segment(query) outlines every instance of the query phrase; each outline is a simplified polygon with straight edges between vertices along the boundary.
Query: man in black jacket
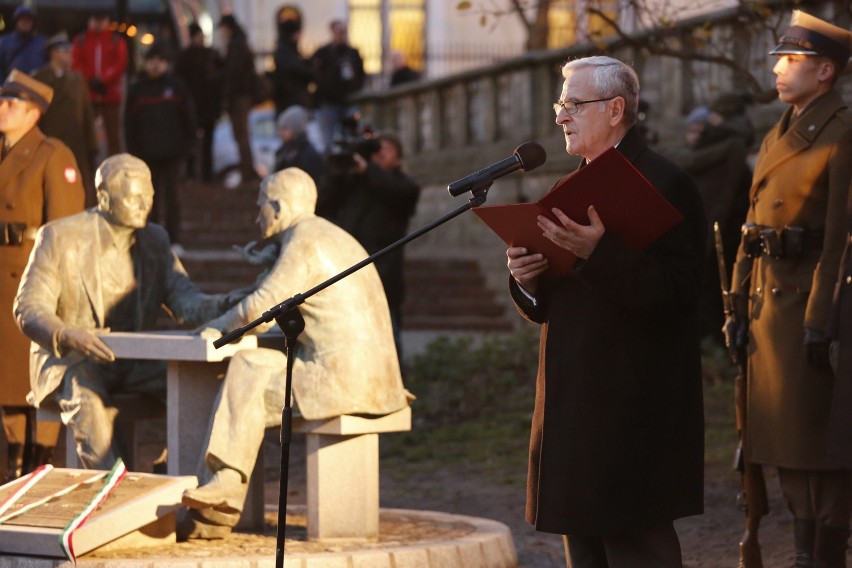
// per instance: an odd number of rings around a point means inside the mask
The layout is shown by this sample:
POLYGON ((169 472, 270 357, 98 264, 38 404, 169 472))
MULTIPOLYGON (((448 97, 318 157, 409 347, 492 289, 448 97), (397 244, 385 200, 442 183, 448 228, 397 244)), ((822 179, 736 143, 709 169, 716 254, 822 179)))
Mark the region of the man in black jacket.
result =
POLYGON ((222 72, 223 62, 221 57, 215 49, 206 46, 204 32, 198 24, 193 23, 189 26, 190 44, 179 54, 175 66, 175 73, 183 79, 190 91, 196 111, 201 146, 200 151, 200 163, 193 163, 194 175, 206 181, 211 181, 213 177, 212 164, 212 147, 214 126, 222 112, 222 72))
POLYGON ((574 568, 682 568, 679 540, 672 524, 675 519, 703 512, 703 420, 700 350, 696 319, 701 284, 706 228, 700 196, 688 174, 650 149, 636 126, 639 86, 635 72, 620 61, 604 56, 570 61, 563 68, 564 83, 560 99, 554 106, 556 121, 564 132, 567 153, 584 157, 584 165, 615 146, 681 214, 684 220, 643 250, 635 250, 608 230, 593 206, 588 208, 589 225, 580 225, 557 209, 537 219, 546 238, 578 257, 569 275, 556 279, 543 277, 549 259, 517 246, 507 250, 511 294, 523 317, 543 326, 529 456, 527 518, 538 530, 565 535, 567 563, 574 568))
POLYGON ((167 51, 162 46, 154 44, 146 53, 142 71, 128 93, 125 118, 126 140, 129 151, 147 163, 150 168, 155 191, 152 215, 153 221, 164 224, 173 245, 180 245, 180 206, 178 181, 184 163, 196 140, 196 124, 194 107, 191 96, 184 82, 170 71, 167 51))
MULTIPOLYGON (((337 224, 356 238, 369 254, 375 253, 406 235, 409 222, 415 211, 420 192, 420 186, 402 170, 403 151, 401 141, 394 135, 386 133, 371 139, 364 154, 354 153, 354 172, 339 176, 330 168, 324 189, 333 193, 322 197, 332 200, 331 209, 327 208, 328 201, 318 205, 318 214, 326 214, 337 224)), ((401 321, 401 308, 405 293, 403 269, 403 250, 400 248, 379 258, 375 263, 384 286, 390 310, 397 350, 401 357, 400 329, 401 321)))
POLYGON ((248 43, 245 32, 231 13, 221 16, 218 27, 221 36, 226 46, 222 83, 224 104, 230 118, 234 137, 238 147, 240 159, 241 186, 254 189, 261 180, 254 167, 254 160, 249 138, 249 113, 252 106, 261 96, 260 82, 254 67, 254 55, 248 43))
POLYGON ((289 18, 278 23, 278 41, 274 56, 275 69, 272 73, 273 95, 277 114, 294 105, 298 105, 308 108, 312 107, 312 99, 309 89, 310 84, 314 82, 314 69, 311 61, 303 57, 300 52, 298 43, 302 33, 301 19, 289 18))
POLYGON ((355 111, 348 102, 348 98, 363 87, 365 78, 362 59, 358 51, 348 43, 347 25, 338 19, 330 23, 332 41, 318 49, 313 56, 313 61, 317 83, 316 100, 318 107, 325 151, 329 148, 337 135, 341 134, 344 119, 355 111))

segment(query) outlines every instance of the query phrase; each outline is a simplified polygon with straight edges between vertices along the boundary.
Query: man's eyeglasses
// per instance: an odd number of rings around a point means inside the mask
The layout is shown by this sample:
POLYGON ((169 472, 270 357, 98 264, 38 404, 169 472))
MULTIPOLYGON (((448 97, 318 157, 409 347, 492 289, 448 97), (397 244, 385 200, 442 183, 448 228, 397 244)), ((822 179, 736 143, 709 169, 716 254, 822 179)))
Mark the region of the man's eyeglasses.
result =
POLYGON ((563 109, 570 115, 578 114, 580 105, 597 102, 609 101, 616 97, 613 97, 581 101, 567 100, 563 101, 563 100, 556 101, 553 105, 554 112, 557 114, 563 109))

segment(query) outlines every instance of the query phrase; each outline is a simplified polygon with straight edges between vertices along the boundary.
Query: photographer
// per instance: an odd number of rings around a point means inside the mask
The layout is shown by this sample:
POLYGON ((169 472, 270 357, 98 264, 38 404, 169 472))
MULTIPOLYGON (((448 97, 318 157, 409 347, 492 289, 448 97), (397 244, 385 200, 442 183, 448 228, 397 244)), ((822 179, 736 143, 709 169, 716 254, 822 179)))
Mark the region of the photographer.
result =
MULTIPOLYGON (((400 140, 393 134, 381 134, 371 138, 362 138, 349 155, 331 154, 322 203, 318 203, 317 214, 325 216, 355 237, 368 253, 372 254, 400 239, 407 233, 409 220, 414 213, 420 192, 418 184, 402 171, 403 151, 400 140), (349 160, 350 168, 340 167, 343 157, 349 160)), ((400 331, 400 310, 404 297, 403 252, 401 247, 377 259, 376 265, 384 287, 390 309, 397 349, 401 359, 400 331)))

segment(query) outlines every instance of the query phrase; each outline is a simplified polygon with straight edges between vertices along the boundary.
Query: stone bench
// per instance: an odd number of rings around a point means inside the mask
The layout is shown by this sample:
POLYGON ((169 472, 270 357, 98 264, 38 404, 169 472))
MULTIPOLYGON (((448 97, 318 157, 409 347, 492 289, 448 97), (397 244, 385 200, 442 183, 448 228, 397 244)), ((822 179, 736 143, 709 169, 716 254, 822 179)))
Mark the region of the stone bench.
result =
MULTIPOLYGON (((411 430, 411 408, 406 407, 396 412, 381 417, 345 415, 323 420, 305 420, 296 416, 293 421, 293 434, 306 434, 307 507, 306 511, 308 536, 309 540, 365 540, 377 538, 379 533, 379 434, 411 430)), ((262 527, 264 507, 264 461, 262 450, 255 466, 240 526, 262 527)))

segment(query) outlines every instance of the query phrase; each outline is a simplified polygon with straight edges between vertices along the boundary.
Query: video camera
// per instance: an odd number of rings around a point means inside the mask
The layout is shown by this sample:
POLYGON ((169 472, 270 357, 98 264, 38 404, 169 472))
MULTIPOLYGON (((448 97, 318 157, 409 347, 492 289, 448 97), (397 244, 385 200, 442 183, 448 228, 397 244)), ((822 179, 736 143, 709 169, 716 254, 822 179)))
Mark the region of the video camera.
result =
POLYGON ((370 126, 362 126, 360 113, 356 112, 341 121, 342 133, 335 137, 330 148, 327 160, 329 173, 333 175, 349 175, 355 173, 356 163, 354 159, 354 154, 358 154, 367 160, 380 149, 380 142, 374 138, 374 132, 370 126))

